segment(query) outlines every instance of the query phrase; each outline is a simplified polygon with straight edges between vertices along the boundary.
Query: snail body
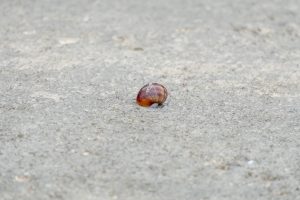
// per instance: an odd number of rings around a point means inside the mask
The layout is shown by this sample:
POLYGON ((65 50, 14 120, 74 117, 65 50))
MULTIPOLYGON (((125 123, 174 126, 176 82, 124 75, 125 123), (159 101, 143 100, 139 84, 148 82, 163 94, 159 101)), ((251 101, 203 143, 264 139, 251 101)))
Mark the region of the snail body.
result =
POLYGON ((149 107, 154 104, 162 105, 166 100, 168 95, 167 89, 162 85, 157 83, 149 83, 141 88, 137 96, 136 101, 138 105, 145 107, 149 107))

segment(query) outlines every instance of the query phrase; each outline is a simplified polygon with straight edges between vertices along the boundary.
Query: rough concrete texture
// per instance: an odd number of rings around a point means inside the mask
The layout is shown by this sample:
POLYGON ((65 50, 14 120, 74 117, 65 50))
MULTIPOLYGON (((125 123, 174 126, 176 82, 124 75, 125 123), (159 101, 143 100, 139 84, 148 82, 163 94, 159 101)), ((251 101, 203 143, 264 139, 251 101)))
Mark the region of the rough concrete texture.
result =
POLYGON ((75 0, 71 1, 49 0, 38 1, 0 0, 0 200, 45 200, 50 199, 85 200, 221 200, 254 200, 300 200, 300 0, 295 0, 231 0, 186 0, 121 0, 117 1, 105 0, 75 0), (170 96, 164 108, 143 108, 135 105, 135 98, 139 89, 148 82, 160 82, 168 88, 170 96))

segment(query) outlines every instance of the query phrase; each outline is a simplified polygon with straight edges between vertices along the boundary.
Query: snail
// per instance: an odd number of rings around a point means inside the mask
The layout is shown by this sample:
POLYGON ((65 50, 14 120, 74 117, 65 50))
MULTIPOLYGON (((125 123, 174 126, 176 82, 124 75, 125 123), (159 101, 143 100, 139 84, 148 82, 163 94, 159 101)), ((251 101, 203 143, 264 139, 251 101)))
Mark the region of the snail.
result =
POLYGON ((141 88, 137 96, 136 101, 138 105, 145 107, 149 107, 153 105, 154 104, 158 104, 156 105, 160 106, 166 101, 168 94, 167 90, 163 85, 156 83, 149 83, 141 88))

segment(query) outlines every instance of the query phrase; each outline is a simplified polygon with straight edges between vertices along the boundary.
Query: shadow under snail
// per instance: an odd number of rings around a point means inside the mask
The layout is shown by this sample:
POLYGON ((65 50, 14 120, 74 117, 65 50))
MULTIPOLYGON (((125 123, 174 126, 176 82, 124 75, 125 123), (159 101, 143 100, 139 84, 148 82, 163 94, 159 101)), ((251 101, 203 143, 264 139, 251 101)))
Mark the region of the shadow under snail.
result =
POLYGON ((156 83, 149 83, 141 88, 137 96, 136 101, 138 105, 145 107, 149 107, 155 104, 156 104, 159 106, 160 106, 166 101, 168 94, 167 90, 163 85, 156 83))

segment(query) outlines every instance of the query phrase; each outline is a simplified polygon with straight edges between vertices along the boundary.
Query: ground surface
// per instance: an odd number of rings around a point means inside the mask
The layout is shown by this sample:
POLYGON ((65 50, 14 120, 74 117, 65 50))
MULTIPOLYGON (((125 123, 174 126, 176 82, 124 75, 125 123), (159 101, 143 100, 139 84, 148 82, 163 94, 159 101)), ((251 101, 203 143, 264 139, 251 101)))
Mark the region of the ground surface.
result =
POLYGON ((258 0, 248 1, 202 0, 110 1, 79 0, 67 1, 20 1, 0 0, 0 196, 0 200, 25 199, 52 199, 89 200, 110 199, 133 200, 202 200, 280 199, 291 200, 300 199, 300 1, 258 0), (139 89, 148 82, 158 82, 165 85, 171 94, 165 107, 157 109, 147 109, 137 106, 134 99, 139 89))

